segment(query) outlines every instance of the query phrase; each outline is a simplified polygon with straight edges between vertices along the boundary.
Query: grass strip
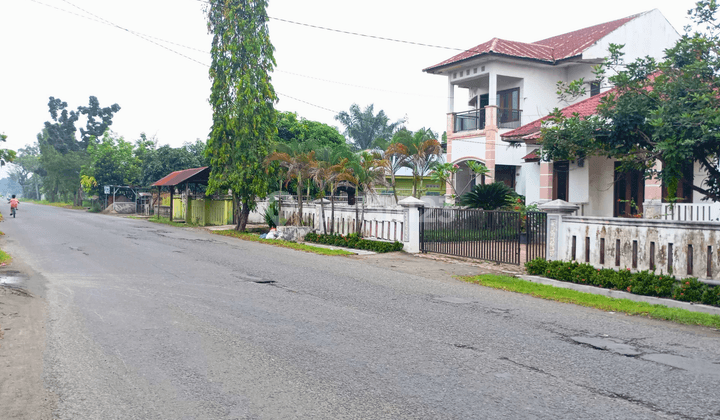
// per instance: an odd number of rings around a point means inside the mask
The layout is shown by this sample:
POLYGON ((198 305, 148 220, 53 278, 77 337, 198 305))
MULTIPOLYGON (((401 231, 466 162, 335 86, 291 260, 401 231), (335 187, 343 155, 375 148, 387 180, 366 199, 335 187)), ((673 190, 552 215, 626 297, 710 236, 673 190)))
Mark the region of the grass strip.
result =
POLYGON ((5 264, 11 261, 11 256, 5 252, 1 250, 0 251, 0 264, 5 264))
POLYGON ((339 255, 353 255, 353 253, 343 250, 337 250, 311 246, 283 240, 273 239, 262 239, 256 234, 244 232, 240 232, 233 230, 222 230, 218 231, 212 231, 212 233, 224 236, 235 237, 244 240, 252 241, 282 247, 308 252, 324 255, 336 256, 339 255))
POLYGON ((74 206, 73 203, 67 202, 51 202, 47 200, 39 200, 23 199, 23 202, 27 202, 35 204, 45 205, 64 208, 70 209, 74 209, 83 210, 87 207, 79 206, 74 206))
POLYGON ((684 309, 667 307, 667 306, 614 298, 536 283, 512 277, 488 274, 471 277, 458 277, 464 281, 488 287, 525 294, 544 299, 590 307, 607 311, 620 312, 635 316, 646 316, 650 318, 670 321, 683 324, 707 326, 720 329, 720 316, 689 311, 684 309))

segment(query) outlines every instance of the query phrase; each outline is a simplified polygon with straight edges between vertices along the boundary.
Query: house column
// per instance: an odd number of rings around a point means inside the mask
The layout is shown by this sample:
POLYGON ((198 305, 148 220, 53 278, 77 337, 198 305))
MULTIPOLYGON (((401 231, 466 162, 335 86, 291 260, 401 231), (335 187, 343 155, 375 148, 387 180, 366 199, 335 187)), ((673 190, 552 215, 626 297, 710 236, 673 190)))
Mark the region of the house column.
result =
POLYGON ((485 107, 485 143, 485 165, 489 171, 486 175, 486 184, 491 183, 495 181, 496 142, 499 138, 497 123, 497 105, 489 105, 485 107))
POLYGON ((662 162, 657 161, 653 168, 653 174, 651 178, 645 180, 645 187, 643 207, 643 218, 659 218, 662 213, 662 183, 660 179, 658 179, 657 175, 662 169, 662 162))
POLYGON ((485 138, 486 142, 485 161, 485 165, 489 171, 486 175, 486 179, 485 184, 495 182, 495 170, 496 142, 498 139, 497 112, 497 74, 491 70, 488 75, 489 79, 488 106, 485 107, 485 138), (489 176, 490 180, 486 180, 489 176))
POLYGON ((540 202, 548 202, 552 200, 553 194, 553 162, 544 162, 540 161, 540 202))

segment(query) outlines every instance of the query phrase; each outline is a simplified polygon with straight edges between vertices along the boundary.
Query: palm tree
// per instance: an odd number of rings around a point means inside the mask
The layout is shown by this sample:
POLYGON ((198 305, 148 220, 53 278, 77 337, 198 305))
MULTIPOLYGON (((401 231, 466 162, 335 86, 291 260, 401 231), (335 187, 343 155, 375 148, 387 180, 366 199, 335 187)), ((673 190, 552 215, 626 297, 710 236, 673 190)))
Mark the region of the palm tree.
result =
POLYGON ((408 148, 403 144, 399 142, 394 142, 389 144, 383 154, 383 159, 388 162, 388 170, 391 180, 390 185, 392 188, 393 194, 396 204, 398 203, 398 198, 396 188, 396 174, 406 164, 408 157, 408 148))
POLYGON ((413 174, 413 187, 412 196, 419 198, 424 178, 441 160, 442 153, 442 149, 435 133, 430 129, 423 128, 413 133, 407 130, 401 130, 394 136, 392 146, 394 146, 393 150, 403 156, 402 161, 403 166, 410 168, 413 174))
POLYGON ((370 152, 364 151, 359 153, 359 160, 352 165, 352 177, 348 177, 347 181, 355 185, 358 191, 362 190, 363 196, 362 213, 358 217, 358 208, 356 200, 356 232, 359 234, 364 223, 364 212, 368 194, 372 195, 376 195, 376 185, 387 185, 386 176, 388 168, 388 161, 383 159, 379 152, 370 152))
POLYGON ((286 185, 292 180, 297 180, 297 195, 298 203, 299 225, 302 226, 303 210, 303 204, 302 191, 304 183, 310 176, 310 170, 315 160, 315 151, 303 152, 298 148, 293 149, 288 147, 282 147, 290 150, 284 152, 276 151, 270 154, 266 160, 266 166, 275 161, 279 162, 280 166, 286 169, 285 173, 286 185))
POLYGON ((366 150, 371 148, 376 140, 382 139, 389 140, 395 132, 406 122, 402 119, 392 123, 382 109, 376 114, 374 114, 374 104, 369 105, 363 110, 356 104, 352 104, 348 112, 343 111, 334 117, 346 128, 344 134, 351 139, 356 150, 366 150))

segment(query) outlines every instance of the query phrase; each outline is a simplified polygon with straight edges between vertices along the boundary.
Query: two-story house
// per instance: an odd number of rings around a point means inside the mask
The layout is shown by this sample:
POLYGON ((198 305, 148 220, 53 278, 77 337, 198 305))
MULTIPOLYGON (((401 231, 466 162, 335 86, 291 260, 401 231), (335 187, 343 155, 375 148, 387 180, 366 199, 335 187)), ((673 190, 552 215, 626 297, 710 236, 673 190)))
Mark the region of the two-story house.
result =
MULTIPOLYGON (((597 95, 608 90, 611 86, 601 86, 594 80, 593 67, 605 59, 610 44, 623 44, 626 63, 646 55, 661 60, 665 50, 676 42, 680 36, 658 9, 530 43, 511 41, 495 38, 428 68, 423 71, 448 77, 447 138, 447 161, 461 166, 453 181, 458 194, 464 193, 477 183, 504 182, 526 197, 526 203, 540 203, 559 198, 578 204, 585 215, 614 216, 619 210, 613 195, 618 195, 614 162, 590 159, 586 162, 541 162, 534 152, 539 148, 531 134, 536 133, 540 125, 539 120, 555 108, 567 108, 571 111, 583 110, 586 114, 595 111, 597 95), (557 93, 557 81, 568 83, 581 78, 588 84, 586 97, 577 98, 573 103, 559 101, 557 93), (467 167, 467 161, 481 161, 490 172, 479 180, 467 167), (455 110, 457 92, 467 95, 467 110, 455 110)), ((622 176, 626 192, 621 192, 623 198, 631 198, 644 188, 642 177, 630 179, 622 176)), ((446 192, 449 196, 453 190, 449 185, 446 192)))

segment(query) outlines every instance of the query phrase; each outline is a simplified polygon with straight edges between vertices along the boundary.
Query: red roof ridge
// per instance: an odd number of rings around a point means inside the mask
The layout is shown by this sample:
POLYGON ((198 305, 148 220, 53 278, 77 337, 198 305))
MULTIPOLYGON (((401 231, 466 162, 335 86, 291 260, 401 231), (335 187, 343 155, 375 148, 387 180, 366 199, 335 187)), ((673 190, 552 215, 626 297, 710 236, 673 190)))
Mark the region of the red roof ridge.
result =
POLYGON ((641 13, 580 29, 541 40, 528 43, 524 42, 505 40, 497 37, 462 52, 438 64, 426 68, 422 71, 428 72, 441 67, 473 58, 485 54, 498 54, 520 58, 531 59, 554 64, 559 60, 567 59, 579 55, 603 38, 627 23, 642 15, 649 13, 649 10, 641 13))

